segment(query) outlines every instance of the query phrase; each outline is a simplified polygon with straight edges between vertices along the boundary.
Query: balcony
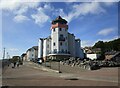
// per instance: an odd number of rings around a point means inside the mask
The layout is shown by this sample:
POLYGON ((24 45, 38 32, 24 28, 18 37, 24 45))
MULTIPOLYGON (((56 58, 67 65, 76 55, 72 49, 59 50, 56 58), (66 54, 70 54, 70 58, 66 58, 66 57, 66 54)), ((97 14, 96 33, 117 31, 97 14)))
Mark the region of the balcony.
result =
POLYGON ((63 37, 59 37, 59 41, 65 41, 65 38, 63 37))
POLYGON ((70 55, 70 52, 62 51, 59 51, 55 52, 49 52, 49 55, 70 55))

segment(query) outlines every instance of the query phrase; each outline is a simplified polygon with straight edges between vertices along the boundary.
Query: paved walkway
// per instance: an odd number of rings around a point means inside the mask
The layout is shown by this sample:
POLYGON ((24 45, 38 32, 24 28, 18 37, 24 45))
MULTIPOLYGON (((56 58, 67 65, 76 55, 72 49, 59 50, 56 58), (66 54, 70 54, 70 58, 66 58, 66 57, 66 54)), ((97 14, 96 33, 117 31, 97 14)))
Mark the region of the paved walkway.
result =
POLYGON ((106 68, 94 71, 82 71, 82 72, 78 74, 73 73, 69 73, 63 72, 64 73, 59 73, 55 70, 52 70, 41 66, 31 62, 25 62, 24 65, 21 66, 17 68, 13 69, 12 70, 11 66, 6 70, 4 71, 3 76, 3 85, 12 86, 117 86, 118 84, 118 75, 117 73, 118 69, 116 68, 106 68))

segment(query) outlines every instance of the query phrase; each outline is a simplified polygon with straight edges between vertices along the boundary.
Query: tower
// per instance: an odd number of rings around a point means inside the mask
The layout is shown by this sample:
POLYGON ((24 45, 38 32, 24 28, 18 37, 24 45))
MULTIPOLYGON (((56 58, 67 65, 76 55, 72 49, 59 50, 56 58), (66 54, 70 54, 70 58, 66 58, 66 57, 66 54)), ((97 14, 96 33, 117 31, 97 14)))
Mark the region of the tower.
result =
POLYGON ((51 30, 51 40, 52 38, 51 43, 51 51, 52 53, 61 54, 68 54, 68 28, 67 21, 64 19, 60 17, 62 16, 58 16, 55 20, 52 21, 51 30))

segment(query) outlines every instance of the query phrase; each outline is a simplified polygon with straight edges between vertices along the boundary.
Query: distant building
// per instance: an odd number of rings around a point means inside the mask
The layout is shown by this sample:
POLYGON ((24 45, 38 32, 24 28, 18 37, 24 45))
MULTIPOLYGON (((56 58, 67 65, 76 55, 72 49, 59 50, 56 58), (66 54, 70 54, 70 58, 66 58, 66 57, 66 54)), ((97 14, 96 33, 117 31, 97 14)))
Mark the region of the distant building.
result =
POLYGON ((74 34, 72 34, 68 32, 68 28, 67 21, 59 16, 60 17, 58 17, 54 20, 52 21, 51 30, 51 35, 49 37, 45 38, 41 38, 39 39, 38 48, 39 46, 38 51, 38 58, 43 58, 45 61, 47 58, 56 59, 62 59, 70 57, 80 58, 84 58, 84 54, 82 49, 81 48, 81 40, 79 39, 75 39, 75 38, 74 34))
POLYGON ((88 58, 92 60, 97 59, 99 59, 101 55, 100 52, 101 54, 101 49, 99 48, 86 47, 85 46, 84 50, 86 54, 86 58, 88 58))
POLYGON ((38 58, 38 46, 32 46, 34 47, 30 48, 26 51, 27 59, 28 61, 33 60, 39 59, 38 58))
POLYGON ((27 61, 27 57, 26 53, 24 53, 21 55, 21 59, 24 61, 27 61))
POLYGON ((105 60, 106 60, 119 61, 120 63, 120 52, 114 51, 110 51, 112 52, 106 52, 105 55, 105 60))
POLYGON ((91 59, 92 60, 96 60, 96 59, 100 58, 101 55, 99 54, 94 54, 90 53, 92 54, 86 54, 87 58, 91 59))

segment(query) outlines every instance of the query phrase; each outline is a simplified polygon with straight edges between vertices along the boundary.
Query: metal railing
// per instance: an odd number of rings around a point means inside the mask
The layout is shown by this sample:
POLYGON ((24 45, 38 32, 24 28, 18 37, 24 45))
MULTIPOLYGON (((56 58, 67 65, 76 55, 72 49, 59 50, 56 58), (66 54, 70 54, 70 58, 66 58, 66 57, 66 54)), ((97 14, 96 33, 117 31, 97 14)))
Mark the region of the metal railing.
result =
POLYGON ((59 41, 65 41, 65 38, 63 37, 59 37, 59 41))
POLYGON ((52 52, 49 52, 49 54, 70 54, 70 52, 68 51, 56 51, 52 52))

